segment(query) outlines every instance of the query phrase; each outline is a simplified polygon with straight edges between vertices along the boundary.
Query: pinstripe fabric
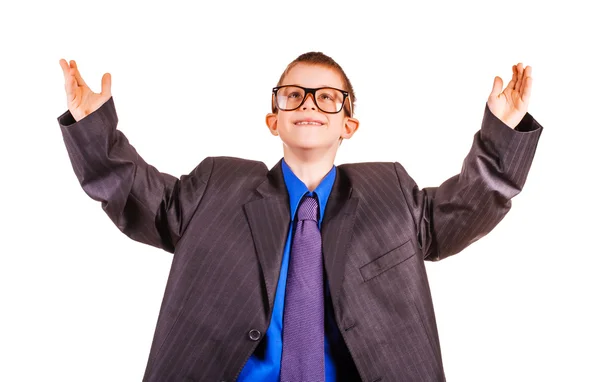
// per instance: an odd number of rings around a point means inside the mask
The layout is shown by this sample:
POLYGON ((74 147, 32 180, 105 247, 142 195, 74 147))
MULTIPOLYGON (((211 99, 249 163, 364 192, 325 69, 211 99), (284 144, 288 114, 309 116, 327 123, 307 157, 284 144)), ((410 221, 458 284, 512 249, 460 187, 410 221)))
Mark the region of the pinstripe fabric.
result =
MULTIPOLYGON (((280 162, 270 172, 263 163, 228 157, 206 158, 188 175, 177 178, 161 172, 144 162, 117 127, 117 117, 112 98, 98 110, 76 124, 68 112, 58 118, 73 169, 84 191, 98 202, 120 230, 133 239, 174 253, 173 260, 144 377, 144 381, 233 381, 250 355, 260 346, 270 318, 289 221, 289 207, 280 162)), ((399 163, 364 163, 339 166, 322 225, 323 253, 336 321, 363 381, 444 381, 444 374, 433 306, 423 260, 439 260, 458 252, 490 231, 510 209, 510 199, 520 192, 526 179, 542 128, 528 113, 515 131, 507 127, 490 112, 486 105, 481 129, 476 135, 461 172, 436 188, 419 189, 399 163)))

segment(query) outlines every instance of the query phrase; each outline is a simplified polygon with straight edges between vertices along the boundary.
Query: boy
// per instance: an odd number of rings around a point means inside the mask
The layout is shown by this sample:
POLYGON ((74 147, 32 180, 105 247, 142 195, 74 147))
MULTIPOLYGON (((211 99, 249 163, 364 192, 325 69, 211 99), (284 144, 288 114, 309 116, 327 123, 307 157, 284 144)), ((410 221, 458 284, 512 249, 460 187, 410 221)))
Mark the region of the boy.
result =
POLYGON ((438 260, 453 255, 490 231, 509 210, 512 199, 523 187, 542 128, 527 111, 532 86, 531 67, 513 66, 513 78, 502 92, 502 80, 497 76, 484 113, 483 122, 460 173, 436 188, 419 189, 399 163, 332 164, 342 139, 350 139, 360 125, 353 115, 354 90, 341 67, 327 55, 313 52, 300 56, 287 67, 272 95, 272 112, 266 116, 267 127, 283 141, 284 158, 269 171, 263 163, 228 157, 205 158, 191 173, 178 179, 147 165, 117 128, 117 118, 110 92, 110 74, 103 75, 101 94, 92 93, 81 77, 74 61, 61 60, 69 110, 58 119, 75 173, 86 193, 101 204, 119 229, 133 239, 175 253, 144 378, 148 381, 205 381, 210 380, 279 381, 444 381, 444 375, 434 312, 423 260, 438 260))

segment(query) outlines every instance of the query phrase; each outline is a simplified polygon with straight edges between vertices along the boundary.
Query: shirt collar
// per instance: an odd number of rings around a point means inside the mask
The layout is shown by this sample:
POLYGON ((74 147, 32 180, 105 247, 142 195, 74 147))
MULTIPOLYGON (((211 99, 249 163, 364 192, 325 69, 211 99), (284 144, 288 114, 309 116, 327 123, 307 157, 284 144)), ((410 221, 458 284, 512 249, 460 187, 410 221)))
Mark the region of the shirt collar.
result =
POLYGON ((332 189, 336 174, 336 167, 332 165, 332 168, 325 176, 317 187, 314 192, 310 192, 307 187, 293 172, 284 160, 282 160, 282 170, 284 179, 288 192, 290 204, 290 212, 291 219, 293 222, 302 197, 306 194, 312 196, 316 195, 318 199, 319 209, 319 226, 321 223, 324 215, 326 204, 332 189))

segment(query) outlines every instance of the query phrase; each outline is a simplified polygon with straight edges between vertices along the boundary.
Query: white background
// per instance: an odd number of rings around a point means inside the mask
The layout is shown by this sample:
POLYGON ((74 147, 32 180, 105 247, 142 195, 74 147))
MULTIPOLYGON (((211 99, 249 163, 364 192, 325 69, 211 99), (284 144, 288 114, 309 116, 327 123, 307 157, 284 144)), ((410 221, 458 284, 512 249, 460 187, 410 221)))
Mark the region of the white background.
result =
POLYGON ((304 51, 323 51, 341 64, 355 86, 360 130, 342 145, 335 164, 365 161, 400 161, 421 187, 436 185, 458 172, 478 128, 496 74, 508 82, 512 65, 520 61, 533 67, 533 91, 529 111, 544 129, 525 189, 514 201, 512 210, 493 232, 458 255, 428 267, 448 381, 599 381, 600 335, 598 260, 598 170, 599 40, 598 13, 584 3, 572 0, 561 5, 516 1, 492 2, 407 2, 393 7, 382 2, 212 2, 206 5, 159 1, 128 2, 104 1, 12 1, 0 5, 0 77, 2 206, 0 276, 0 381, 140 381, 143 375, 172 255, 129 239, 114 226, 97 203, 86 196, 75 178, 56 119, 67 109, 59 58, 76 59, 85 80, 98 92, 102 73, 111 72, 120 128, 148 163, 176 176, 188 173, 207 155, 226 155, 262 160, 270 167, 282 156, 281 141, 269 134, 263 120, 270 106, 270 92, 286 65, 304 51), (231 89, 243 87, 256 94, 249 103, 235 107, 231 89))

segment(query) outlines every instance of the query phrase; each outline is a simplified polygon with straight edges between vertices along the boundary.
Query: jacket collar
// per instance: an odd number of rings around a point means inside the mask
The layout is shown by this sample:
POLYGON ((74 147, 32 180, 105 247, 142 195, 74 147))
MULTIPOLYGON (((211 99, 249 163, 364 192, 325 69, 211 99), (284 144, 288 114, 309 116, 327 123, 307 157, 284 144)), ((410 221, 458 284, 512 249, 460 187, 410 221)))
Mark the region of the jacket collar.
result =
MULTIPOLYGON (((282 159, 268 172, 265 180, 256 189, 258 198, 245 204, 244 207, 264 279, 269 305, 269 312, 272 310, 277 283, 279 276, 290 219, 289 198, 282 171, 282 159)), ((334 183, 328 200, 322 225, 322 237, 324 261, 334 306, 337 309, 337 301, 344 276, 348 247, 352 234, 358 202, 358 198, 352 196, 352 185, 344 171, 338 167, 334 183)))

